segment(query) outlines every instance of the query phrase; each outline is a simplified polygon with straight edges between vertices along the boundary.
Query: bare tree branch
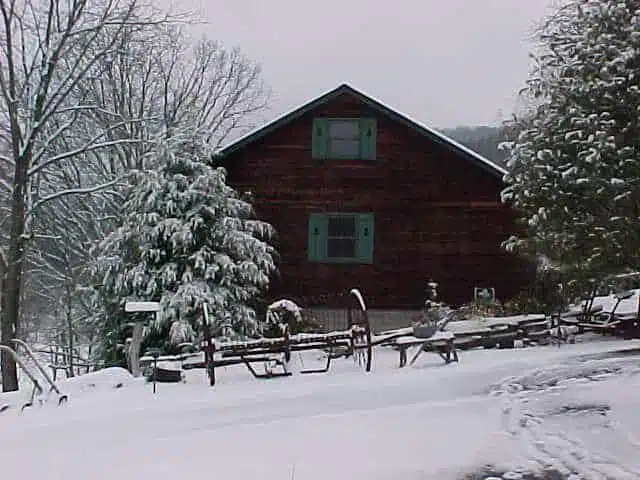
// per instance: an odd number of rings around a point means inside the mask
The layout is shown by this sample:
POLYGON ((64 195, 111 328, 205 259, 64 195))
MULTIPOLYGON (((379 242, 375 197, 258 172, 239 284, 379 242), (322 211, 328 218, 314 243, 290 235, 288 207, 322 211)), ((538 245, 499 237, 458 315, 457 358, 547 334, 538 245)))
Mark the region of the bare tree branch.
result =
POLYGON ((104 184, 86 188, 80 188, 70 189, 59 191, 55 193, 42 198, 35 202, 32 207, 32 211, 36 210, 44 204, 48 202, 59 198, 65 196, 72 195, 87 194, 94 193, 101 190, 105 190, 117 184, 119 180, 113 180, 115 181, 108 182, 104 184))
POLYGON ((38 173, 54 164, 66 159, 91 152, 96 150, 107 149, 114 147, 118 145, 140 143, 142 140, 134 139, 125 139, 115 140, 99 143, 95 143, 101 138, 107 135, 107 132, 102 132, 101 134, 85 143, 85 144, 72 150, 54 156, 41 163, 37 164, 28 171, 28 175, 31 176, 38 173))

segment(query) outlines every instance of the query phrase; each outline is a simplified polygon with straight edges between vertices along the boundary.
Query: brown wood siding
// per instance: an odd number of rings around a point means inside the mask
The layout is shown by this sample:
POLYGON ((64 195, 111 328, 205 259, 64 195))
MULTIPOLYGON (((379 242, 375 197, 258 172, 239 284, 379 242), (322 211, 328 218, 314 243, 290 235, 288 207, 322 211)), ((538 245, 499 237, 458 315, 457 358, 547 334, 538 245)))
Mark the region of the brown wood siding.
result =
POLYGON ((500 244, 515 228, 513 211, 499 203, 500 179, 410 128, 392 121, 349 95, 342 95, 236 152, 226 160, 231 184, 241 191, 250 190, 253 194, 258 215, 277 229, 280 258, 280 274, 273 282, 271 296, 298 298, 308 305, 326 294, 344 292, 353 287, 360 287, 372 308, 413 308, 422 304, 427 279, 431 277, 440 283, 439 290, 443 299, 453 305, 472 299, 474 285, 495 286, 499 298, 506 299, 518 293, 531 278, 531 266, 500 249, 500 244), (373 212, 375 217, 374 265, 310 263, 307 259, 308 216, 313 212, 373 212), (313 160, 311 156, 312 121, 315 116, 347 117, 372 116, 377 118, 377 161, 313 160))

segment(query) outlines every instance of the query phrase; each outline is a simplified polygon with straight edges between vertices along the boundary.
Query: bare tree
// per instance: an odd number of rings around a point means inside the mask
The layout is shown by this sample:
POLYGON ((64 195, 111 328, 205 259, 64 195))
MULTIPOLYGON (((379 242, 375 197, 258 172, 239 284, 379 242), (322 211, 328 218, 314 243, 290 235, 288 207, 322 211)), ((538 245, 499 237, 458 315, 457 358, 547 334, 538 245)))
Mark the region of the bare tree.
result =
MULTIPOLYGON (((114 54, 124 31, 163 23, 168 19, 135 0, 0 0, 0 99, 6 120, 3 126, 8 152, 0 161, 11 168, 9 179, 3 186, 10 194, 8 225, 9 236, 5 256, 6 267, 2 289, 1 343, 7 345, 18 330, 21 304, 26 242, 38 233, 31 229, 32 216, 48 202, 71 195, 88 195, 110 187, 116 180, 71 188, 63 187, 34 197, 34 185, 38 185, 44 176, 79 157, 88 160, 88 154, 110 148, 122 141, 109 139, 106 131, 93 135, 79 135, 73 128, 75 123, 88 112, 101 107, 87 102, 78 93, 79 87, 95 69, 98 62, 114 54), (59 147, 66 144, 69 148, 63 151, 59 147)), ((12 391, 18 388, 16 365, 8 355, 2 358, 3 391, 12 391)))
POLYGON ((167 135, 186 129, 199 136, 214 149, 226 141, 230 133, 248 126, 244 123, 251 119, 253 114, 265 108, 269 96, 260 79, 260 67, 247 60, 237 48, 229 50, 225 49, 221 43, 203 38, 190 47, 182 35, 178 32, 170 50, 165 54, 167 58, 161 64, 163 122, 167 135))
MULTIPOLYGON (((31 243, 23 245, 23 273, 28 274, 27 289, 33 304, 50 303, 49 311, 61 312, 67 340, 72 342, 75 330, 83 328, 92 314, 85 287, 89 284, 89 268, 93 262, 91 246, 106 235, 119 222, 119 209, 127 187, 117 182, 129 171, 149 168, 145 161, 153 144, 177 133, 188 131, 216 149, 235 130, 249 127, 252 114, 265 108, 269 95, 261 79, 259 67, 244 57, 237 49, 227 50, 219 43, 204 39, 192 43, 180 25, 148 22, 141 29, 139 23, 123 21, 117 37, 105 35, 94 38, 91 44, 75 43, 72 48, 82 48, 86 57, 95 60, 65 99, 65 108, 74 113, 72 124, 65 114, 54 114, 40 134, 47 147, 47 156, 56 160, 43 169, 33 169, 27 183, 28 225, 23 229, 31 243)), ((66 63, 59 70, 66 71, 66 63)))
POLYGON ((262 82, 259 66, 245 58, 238 49, 227 49, 220 43, 204 38, 192 43, 182 27, 173 25, 163 25, 142 35, 123 36, 119 45, 117 57, 103 60, 99 74, 83 84, 83 94, 90 102, 106 106, 103 110, 94 110, 91 117, 85 117, 89 127, 95 124, 108 131, 111 138, 119 140, 145 138, 147 142, 124 142, 119 145, 119 154, 112 162, 102 164, 110 169, 110 176, 117 171, 148 168, 144 161, 155 142, 185 131, 198 137, 215 150, 228 138, 231 132, 247 128, 253 114, 266 108, 270 93, 262 82))

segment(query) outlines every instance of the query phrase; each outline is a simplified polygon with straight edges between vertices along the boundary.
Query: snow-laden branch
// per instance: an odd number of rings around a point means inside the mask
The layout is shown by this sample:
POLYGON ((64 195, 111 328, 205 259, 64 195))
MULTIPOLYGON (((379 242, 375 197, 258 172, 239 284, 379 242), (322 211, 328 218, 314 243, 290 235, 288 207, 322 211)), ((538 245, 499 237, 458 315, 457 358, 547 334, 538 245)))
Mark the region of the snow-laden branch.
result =
POLYGON ((100 185, 86 188, 73 188, 59 191, 39 199, 32 205, 30 213, 32 213, 46 203, 65 196, 94 193, 103 190, 105 190, 118 184, 122 180, 117 179, 100 185))
POLYGON ((6 270, 8 262, 7 263, 7 258, 5 250, 3 247, 0 247, 0 268, 3 272, 6 270))
POLYGON ((34 239, 47 240, 62 240, 63 238, 62 236, 58 235, 49 235, 34 233, 33 233, 29 236, 34 239))
MULTIPOLYGON (((28 175, 31 176, 40 172, 55 163, 90 152, 97 150, 110 148, 118 145, 142 143, 140 139, 119 139, 98 143, 92 143, 93 139, 82 146, 75 149, 54 156, 42 162, 35 165, 28 171, 28 175)), ((99 135, 99 138, 105 136, 104 132, 99 135)))
POLYGON ((2 162, 11 167, 15 167, 15 163, 13 159, 4 155, 0 155, 0 162, 2 162))
POLYGON ((4 188, 6 191, 11 193, 13 191, 13 187, 11 183, 2 177, 0 175, 0 187, 4 188))

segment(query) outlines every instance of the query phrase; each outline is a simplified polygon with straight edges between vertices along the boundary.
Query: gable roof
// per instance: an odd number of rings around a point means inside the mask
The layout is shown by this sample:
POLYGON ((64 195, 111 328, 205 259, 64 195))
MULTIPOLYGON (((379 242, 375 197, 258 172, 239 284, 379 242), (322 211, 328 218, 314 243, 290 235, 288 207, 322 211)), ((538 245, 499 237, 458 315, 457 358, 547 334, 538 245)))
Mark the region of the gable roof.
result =
POLYGON ((216 156, 225 157, 260 139, 279 128, 291 122, 312 110, 343 94, 349 94, 387 117, 416 131, 420 134, 462 156, 486 171, 501 179, 507 173, 506 169, 447 136, 391 108, 380 101, 355 89, 345 83, 330 91, 278 117, 271 122, 247 133, 216 152, 216 156))

